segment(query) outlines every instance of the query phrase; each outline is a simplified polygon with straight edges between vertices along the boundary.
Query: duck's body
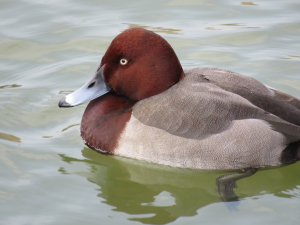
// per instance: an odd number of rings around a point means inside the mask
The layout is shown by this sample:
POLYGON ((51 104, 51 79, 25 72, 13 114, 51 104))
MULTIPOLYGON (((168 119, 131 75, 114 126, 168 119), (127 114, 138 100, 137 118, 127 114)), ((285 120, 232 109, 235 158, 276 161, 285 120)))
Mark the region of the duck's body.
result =
MULTIPOLYGON (((96 75, 85 87, 98 86, 94 82, 101 76, 107 86, 104 95, 91 101, 83 116, 81 126, 81 135, 87 145, 98 151, 177 167, 211 169, 234 169, 267 166, 274 166, 295 161, 300 159, 300 100, 292 96, 274 90, 253 79, 230 71, 211 68, 197 68, 183 72, 180 68, 168 45, 159 38, 159 43, 163 43, 163 58, 173 57, 169 66, 163 67, 164 62, 152 60, 151 56, 158 55, 156 51, 152 54, 147 50, 145 55, 139 53, 137 57, 123 46, 128 35, 134 33, 139 36, 134 44, 141 47, 144 39, 150 40, 158 36, 142 29, 129 29, 115 39, 103 58, 100 66, 96 75), (136 76, 134 67, 139 61, 144 62, 142 67, 146 74, 140 72, 136 76), (125 58, 129 63, 120 66, 115 63, 125 58)), ((73 97, 60 101, 60 106, 73 106, 73 97)), ((155 42, 152 46, 160 46, 155 42)))

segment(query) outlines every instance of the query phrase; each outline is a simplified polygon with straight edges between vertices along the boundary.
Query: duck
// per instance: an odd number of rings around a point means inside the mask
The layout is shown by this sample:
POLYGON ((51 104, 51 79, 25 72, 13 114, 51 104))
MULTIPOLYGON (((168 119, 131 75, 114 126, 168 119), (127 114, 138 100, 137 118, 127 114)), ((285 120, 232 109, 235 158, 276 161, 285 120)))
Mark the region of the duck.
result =
POLYGON ((292 163, 300 160, 300 99, 267 86, 253 78, 238 73, 223 69, 205 67, 183 70, 177 55, 169 43, 161 36, 151 31, 141 28, 131 28, 125 30, 115 37, 102 58, 100 65, 92 78, 82 87, 61 99, 58 105, 66 108, 80 105, 89 101, 82 118, 80 130, 83 141, 90 148, 100 153, 120 156, 175 167, 195 169, 224 170, 251 168, 258 168, 292 163))

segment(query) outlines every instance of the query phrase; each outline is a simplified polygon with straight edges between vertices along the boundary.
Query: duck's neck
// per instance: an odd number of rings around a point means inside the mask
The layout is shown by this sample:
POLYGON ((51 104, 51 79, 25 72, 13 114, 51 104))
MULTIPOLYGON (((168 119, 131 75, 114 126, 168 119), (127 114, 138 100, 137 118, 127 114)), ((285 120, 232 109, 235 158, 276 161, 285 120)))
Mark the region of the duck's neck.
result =
POLYGON ((82 118, 81 125, 81 135, 87 146, 93 149, 102 153, 113 154, 119 138, 126 124, 129 120, 131 116, 132 108, 135 102, 123 97, 118 96, 109 93, 90 102, 87 107, 82 118))

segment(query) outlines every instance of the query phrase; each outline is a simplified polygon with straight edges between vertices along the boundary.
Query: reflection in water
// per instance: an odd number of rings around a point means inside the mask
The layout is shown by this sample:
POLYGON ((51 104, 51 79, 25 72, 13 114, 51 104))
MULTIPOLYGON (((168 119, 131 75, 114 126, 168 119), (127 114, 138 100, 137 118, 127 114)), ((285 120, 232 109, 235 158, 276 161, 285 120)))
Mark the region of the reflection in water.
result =
POLYGON ((72 127, 80 125, 80 123, 78 123, 70 125, 62 130, 63 133, 65 131, 72 127))
POLYGON ((221 24, 219 25, 228 26, 244 26, 247 24, 239 23, 230 23, 228 24, 221 24))
MULTIPOLYGON (((142 25, 136 24, 124 23, 122 24, 127 24, 128 26, 128 28, 136 28, 134 27, 142 28, 153 31, 153 32, 158 33, 174 34, 183 35, 182 30, 178 29, 165 28, 161 27, 155 27, 142 25)), ((122 30, 123 31, 126 29, 122 30)))
POLYGON ((20 138, 10 134, 4 133, 0 133, 0 139, 8 140, 9 141, 21 143, 21 139, 20 138))
POLYGON ((255 6, 259 4, 255 4, 252 2, 241 2, 242 5, 255 5, 255 6))
POLYGON ((244 28, 251 29, 257 29, 262 27, 253 27, 247 26, 249 27, 242 27, 238 29, 240 29, 244 28))
POLYGON ((204 29, 213 30, 221 30, 223 29, 219 29, 214 27, 207 27, 204 29))
POLYGON ((12 85, 6 85, 0 86, 1 89, 10 88, 20 87, 23 85, 14 84, 10 84, 12 85))
MULTIPOLYGON (((261 27, 255 27, 247 26, 243 26, 236 29, 243 29, 245 28, 250 29, 257 29, 261 27)), ((213 30, 223 30, 225 29, 221 29, 219 26, 218 28, 214 27, 207 27, 204 29, 213 30)), ((221 24, 223 26, 227 26, 229 25, 221 24)), ((233 26, 232 24, 231 26, 233 26)))
MULTIPOLYGON (((210 204, 219 202, 221 201, 217 191, 216 180, 220 175, 221 172, 174 168, 126 158, 108 156, 97 153, 90 149, 84 148, 82 152, 87 159, 81 160, 61 155, 62 159, 68 163, 81 162, 89 166, 89 171, 79 171, 73 172, 63 168, 58 169, 65 174, 75 174, 86 177, 90 181, 100 186, 100 190, 98 196, 104 199, 102 202, 115 207, 114 211, 124 212, 130 215, 129 219, 148 224, 165 224, 174 221, 180 217, 193 216, 197 214, 197 210, 210 204)), ((235 192, 241 199, 246 197, 271 193, 283 197, 292 197, 290 195, 285 194, 285 190, 291 190, 300 184, 300 171, 294 171, 299 174, 298 179, 289 179, 291 176, 287 166, 278 169, 261 171, 248 178, 238 181, 238 187, 235 192)), ((239 202, 229 202, 225 205, 230 209, 238 210, 239 202)), ((292 177, 296 177, 294 173, 292 177)))
POLYGON ((292 58, 286 57, 275 57, 275 59, 290 59, 292 58))
POLYGON ((62 90, 57 94, 62 94, 67 95, 75 91, 73 90, 62 90))
POLYGON ((254 26, 256 27, 252 26, 248 26, 248 24, 242 23, 229 23, 227 24, 220 24, 215 26, 217 27, 211 27, 213 26, 207 27, 204 29, 213 30, 225 30, 223 26, 228 27, 238 27, 235 29, 245 29, 243 28, 250 29, 257 29, 262 27, 254 26), (221 26, 223 27, 220 27, 221 26))
POLYGON ((289 57, 277 57, 274 59, 289 59, 296 58, 300 58, 300 56, 294 55, 286 55, 289 57))

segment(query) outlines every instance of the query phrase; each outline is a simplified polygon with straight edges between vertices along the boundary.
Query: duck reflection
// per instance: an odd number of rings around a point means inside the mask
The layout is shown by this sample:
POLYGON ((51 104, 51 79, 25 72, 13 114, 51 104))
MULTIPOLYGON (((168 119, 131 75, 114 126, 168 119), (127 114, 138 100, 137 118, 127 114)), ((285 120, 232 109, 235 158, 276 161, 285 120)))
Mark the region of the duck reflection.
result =
MULTIPOLYGON (((90 181, 100 186, 100 190, 98 196, 103 198, 105 203, 115 207, 114 210, 126 213, 133 216, 129 220, 139 221, 147 224, 165 224, 176 220, 176 218, 196 215, 198 209, 210 204, 227 200, 228 196, 232 195, 239 196, 241 200, 246 197, 271 193, 283 197, 292 197, 284 192, 286 190, 296 188, 300 183, 300 175, 299 164, 296 163, 292 165, 271 170, 260 171, 253 176, 238 181, 239 186, 236 190, 236 194, 227 189, 233 189, 237 180, 248 175, 255 173, 255 171, 241 171, 228 175, 223 174, 227 172, 201 170, 183 169, 154 164, 142 161, 118 157, 113 157, 100 154, 88 148, 84 148, 82 153, 86 160, 79 160, 61 155, 63 160, 70 163, 75 161, 85 163, 90 167, 90 171, 70 172, 63 168, 59 170, 64 173, 74 173, 85 177, 90 181)), ((237 209, 238 202, 227 202, 227 207, 237 209)))

